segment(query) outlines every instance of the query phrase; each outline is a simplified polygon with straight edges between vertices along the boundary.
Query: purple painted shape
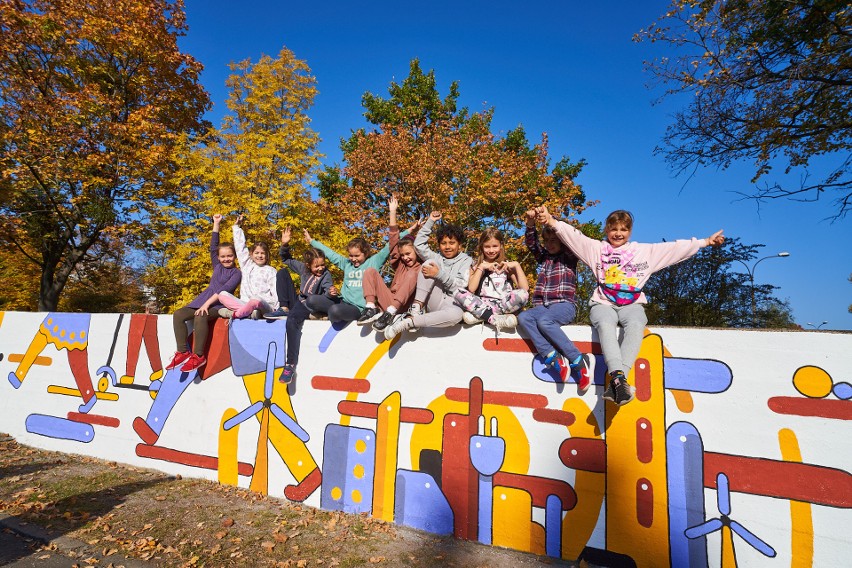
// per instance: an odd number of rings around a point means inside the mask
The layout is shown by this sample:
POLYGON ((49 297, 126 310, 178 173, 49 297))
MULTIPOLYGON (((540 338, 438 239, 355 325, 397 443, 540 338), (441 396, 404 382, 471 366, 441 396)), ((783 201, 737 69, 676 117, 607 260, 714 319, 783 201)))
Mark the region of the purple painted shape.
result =
POLYGON ((556 495, 548 495, 545 508, 545 550, 547 555, 554 558, 561 558, 562 554, 561 546, 562 540, 562 506, 561 499, 556 495))
POLYGON ((352 322, 340 322, 333 322, 320 341, 319 346, 319 352, 323 353, 326 352, 333 340, 338 334, 341 331, 352 322))
POLYGON ((28 432, 52 438, 70 440, 86 443, 92 442, 94 436, 94 429, 90 424, 68 420, 64 418, 47 415, 37 414, 31 414, 26 418, 25 425, 28 432))
POLYGON ((441 535, 449 535, 453 533, 454 519, 452 510, 446 498, 435 479, 427 473, 400 469, 397 473, 396 482, 394 520, 398 523, 418 529, 441 535))
POLYGON ((157 391, 157 395, 145 420, 149 427, 159 436, 169 415, 179 398, 192 382, 197 375, 197 371, 183 372, 176 368, 166 372, 157 391))
POLYGON ((274 367, 279 368, 284 367, 286 352, 286 320, 262 320, 240 319, 231 321, 228 328, 231 364, 233 372, 238 377, 265 371, 267 367, 267 361, 270 342, 276 345, 274 367))
POLYGON ((371 512, 375 467, 375 434, 372 430, 334 424, 330 424, 326 427, 323 448, 323 471, 320 501, 321 508, 329 510, 339 510, 349 513, 371 512), (334 497, 339 491, 339 497, 334 497))
POLYGON ((833 392, 836 397, 841 400, 848 400, 852 399, 852 384, 845 382, 840 382, 835 384, 833 388, 833 392))
POLYGON ((707 568, 708 564, 706 539, 689 539, 685 534, 686 529, 693 527, 703 522, 705 518, 704 495, 704 452, 702 439, 694 425, 688 422, 676 422, 669 427, 666 434, 668 502, 671 566, 690 568, 707 568))
POLYGON ((693 359, 666 357, 664 361, 664 376, 665 388, 669 389, 708 393, 720 393, 726 391, 732 383, 732 372, 729 366, 721 361, 705 359, 693 359))
POLYGON ((506 449, 506 443, 502 438, 491 436, 473 435, 470 440, 469 450, 472 464, 479 474, 487 476, 491 476, 499 470, 503 463, 506 449))

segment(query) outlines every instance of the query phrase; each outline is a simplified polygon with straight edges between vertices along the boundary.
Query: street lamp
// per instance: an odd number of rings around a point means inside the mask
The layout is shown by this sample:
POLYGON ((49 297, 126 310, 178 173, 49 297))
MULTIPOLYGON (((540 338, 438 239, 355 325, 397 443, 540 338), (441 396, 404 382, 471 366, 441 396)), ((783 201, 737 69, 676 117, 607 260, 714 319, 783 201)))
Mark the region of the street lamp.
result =
POLYGON ((816 330, 820 330, 822 326, 827 324, 828 322, 829 321, 824 321, 817 325, 813 325, 815 324, 809 322, 806 324, 812 327, 816 330))
POLYGON ((789 257, 791 253, 785 251, 775 254, 760 258, 750 267, 743 261, 739 259, 732 259, 744 265, 750 278, 751 292, 751 326, 755 327, 755 314, 756 310, 755 295, 755 288, 754 275, 757 265, 764 260, 772 258, 782 258, 789 257))

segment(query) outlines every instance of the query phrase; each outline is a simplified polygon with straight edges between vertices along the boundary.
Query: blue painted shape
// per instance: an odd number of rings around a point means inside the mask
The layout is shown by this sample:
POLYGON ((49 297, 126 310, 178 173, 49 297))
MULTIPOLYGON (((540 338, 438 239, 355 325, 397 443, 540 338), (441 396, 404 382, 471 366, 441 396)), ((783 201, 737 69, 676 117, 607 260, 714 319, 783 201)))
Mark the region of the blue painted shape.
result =
POLYGON ((335 337, 344 329, 352 322, 333 322, 327 331, 321 339, 319 343, 319 352, 323 353, 327 351, 335 337))
POLYGON ((705 521, 703 474, 703 443, 697 429, 689 422, 676 422, 669 427, 666 434, 669 526, 670 540, 671 566, 687 568, 707 568, 708 564, 706 538, 690 539, 684 534, 687 528, 697 526, 705 521))
POLYGON ((183 372, 176 368, 166 372, 158 389, 157 394, 146 418, 146 422, 153 432, 159 436, 169 415, 179 398, 192 382, 196 375, 196 371, 188 372, 183 372))
POLYGON ((375 434, 372 430, 348 426, 329 424, 325 431, 323 451, 323 473, 320 500, 321 508, 329 510, 339 510, 349 513, 371 512, 375 466, 375 434), (340 499, 335 499, 331 493, 337 490, 341 492, 340 499), (360 478, 355 475, 356 469, 364 472, 360 478), (357 451, 358 446, 364 447, 362 452, 357 451))
POLYGON ((223 423, 223 429, 227 431, 249 419, 255 415, 263 409, 263 401, 257 401, 223 423))
POLYGON ((840 382, 835 384, 833 388, 833 392, 836 397, 841 400, 847 400, 852 399, 852 384, 845 382, 840 382))
POLYGON ((477 530, 479 543, 491 545, 492 541, 493 501, 493 480, 492 476, 480 475, 478 482, 478 499, 479 503, 478 510, 478 525, 477 530))
POLYGON ((70 440, 86 443, 91 442, 94 438, 94 430, 91 424, 72 421, 64 418, 47 415, 37 414, 31 414, 26 418, 25 427, 28 432, 52 438, 70 440))
POLYGON ((726 391, 732 383, 732 372, 725 362, 705 359, 693 359, 666 357, 664 361, 664 376, 665 388, 672 389, 708 393, 720 393, 726 391))
POLYGON ((504 460, 506 447, 505 440, 499 437, 491 436, 473 435, 470 440, 469 449, 472 464, 479 474, 487 476, 491 476, 499 470, 504 460))
POLYGON ((275 361, 274 366, 278 368, 284 367, 286 354, 286 320, 261 320, 239 319, 230 321, 228 332, 230 356, 233 373, 238 376, 244 376, 265 371, 267 367, 267 359, 270 343, 276 343, 275 361))
POLYGON ((562 503, 558 496, 550 494, 547 498, 545 508, 545 551, 548 556, 555 558, 561 558, 562 554, 561 548, 562 538, 562 503))
POLYGON ((295 436, 303 442, 307 443, 310 439, 309 434, 289 415, 275 403, 271 403, 270 408, 271 412, 279 421, 287 429, 295 436))
MULTIPOLYGON (((453 533, 454 514, 445 496, 432 476, 424 472, 399 469, 397 473, 396 482, 394 518, 397 523, 441 535, 449 535, 453 533)), ((480 528, 479 534, 484 533, 480 528)), ((490 538, 490 529, 488 533, 490 538)))
POLYGON ((22 383, 14 372, 9 372, 8 377, 8 379, 10 383, 15 389, 19 389, 22 383))

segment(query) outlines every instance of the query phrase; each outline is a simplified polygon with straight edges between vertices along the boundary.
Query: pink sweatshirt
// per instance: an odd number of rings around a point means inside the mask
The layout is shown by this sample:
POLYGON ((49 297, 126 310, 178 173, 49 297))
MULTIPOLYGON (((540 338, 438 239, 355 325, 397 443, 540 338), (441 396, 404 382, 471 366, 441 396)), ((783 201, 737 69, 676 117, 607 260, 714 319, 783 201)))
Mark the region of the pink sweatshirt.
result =
POLYGON ((619 305, 648 302, 641 290, 654 272, 687 259, 697 253, 700 248, 707 245, 707 239, 680 240, 655 244, 628 242, 618 248, 613 248, 608 242, 591 239, 572 226, 562 221, 557 221, 553 226, 558 238, 570 248, 576 256, 592 269, 598 282, 591 299, 595 303, 619 305))

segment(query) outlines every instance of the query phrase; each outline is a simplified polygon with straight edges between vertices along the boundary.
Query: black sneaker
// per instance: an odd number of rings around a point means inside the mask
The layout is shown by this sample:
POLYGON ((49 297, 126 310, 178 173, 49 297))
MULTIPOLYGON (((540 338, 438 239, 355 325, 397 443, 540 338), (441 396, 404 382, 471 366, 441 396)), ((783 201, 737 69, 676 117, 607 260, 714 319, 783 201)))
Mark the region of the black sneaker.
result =
POLYGON ((383 332, 394 320, 395 314, 388 312, 384 312, 373 322, 372 327, 376 332, 383 332))
POLYGON ((361 314, 357 320, 357 325, 366 325, 371 323, 380 317, 382 313, 381 311, 374 307, 366 307, 361 313, 361 314))
POLYGON ((620 381, 614 384, 614 388, 616 397, 615 404, 621 406, 626 404, 633 400, 635 390, 624 378, 620 381))
POLYGON ((609 400, 617 404, 617 398, 616 391, 614 387, 614 383, 622 381, 626 383, 626 379, 622 371, 619 370, 609 373, 610 381, 602 396, 604 399, 609 400))

